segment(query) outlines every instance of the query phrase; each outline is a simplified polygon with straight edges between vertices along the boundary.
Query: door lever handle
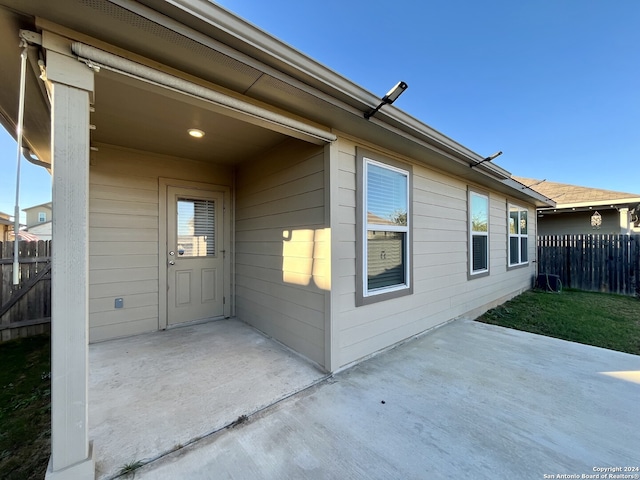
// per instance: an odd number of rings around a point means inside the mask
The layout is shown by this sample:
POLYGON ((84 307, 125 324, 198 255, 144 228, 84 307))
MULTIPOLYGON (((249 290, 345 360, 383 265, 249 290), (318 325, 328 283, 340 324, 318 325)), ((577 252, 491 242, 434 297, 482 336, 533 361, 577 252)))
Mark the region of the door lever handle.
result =
POLYGON ((170 265, 175 265, 175 261, 171 260, 167 263, 170 265))

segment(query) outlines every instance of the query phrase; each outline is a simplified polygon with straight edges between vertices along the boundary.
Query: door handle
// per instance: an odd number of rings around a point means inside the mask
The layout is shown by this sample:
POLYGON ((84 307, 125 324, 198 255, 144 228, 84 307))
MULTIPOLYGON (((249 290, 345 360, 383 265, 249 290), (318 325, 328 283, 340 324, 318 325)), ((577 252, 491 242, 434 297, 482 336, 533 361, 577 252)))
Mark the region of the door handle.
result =
POLYGON ((167 263, 170 265, 175 265, 175 261, 173 260, 171 260, 167 263))

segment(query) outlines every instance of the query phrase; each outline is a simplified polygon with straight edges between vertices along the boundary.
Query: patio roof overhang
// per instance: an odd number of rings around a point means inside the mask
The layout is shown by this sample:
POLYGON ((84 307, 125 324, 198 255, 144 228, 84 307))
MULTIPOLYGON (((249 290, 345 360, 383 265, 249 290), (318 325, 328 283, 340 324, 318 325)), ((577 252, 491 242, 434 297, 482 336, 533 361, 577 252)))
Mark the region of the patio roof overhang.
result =
MULTIPOLYGON (((371 120, 364 120, 363 113, 379 102, 378 97, 220 7, 208 1, 106 0, 87 2, 60 0, 54 3, 35 0, 0 0, 11 9, 2 12, 0 59, 8 67, 5 73, 5 88, 0 99, 1 122, 12 132, 17 112, 18 29, 44 30, 103 49, 108 52, 259 106, 264 106, 322 129, 367 141, 452 174, 542 207, 549 206, 548 199, 514 182, 507 171, 488 161, 471 169, 482 157, 393 106, 387 107, 371 120)), ((102 72, 95 76, 96 88, 93 143, 117 144, 127 147, 206 161, 237 163, 284 140, 287 135, 232 121, 226 116, 182 99, 172 99, 145 84, 102 72), (185 143, 185 129, 205 124, 217 135, 207 135, 199 142, 185 143)), ((25 133, 27 144, 42 161, 49 163, 49 105, 43 86, 37 77, 40 73, 36 59, 43 53, 34 48, 31 57, 32 72, 27 89, 28 99, 25 133)))

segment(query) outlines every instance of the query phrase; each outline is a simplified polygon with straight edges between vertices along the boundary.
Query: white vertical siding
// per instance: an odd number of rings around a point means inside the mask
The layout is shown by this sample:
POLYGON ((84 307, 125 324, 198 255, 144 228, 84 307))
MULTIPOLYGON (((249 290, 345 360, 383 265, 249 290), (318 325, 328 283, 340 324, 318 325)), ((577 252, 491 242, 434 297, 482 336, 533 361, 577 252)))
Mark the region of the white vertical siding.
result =
POLYGON ((324 315, 325 295, 328 282, 326 267, 329 256, 324 225, 324 163, 323 148, 290 139, 264 156, 238 167, 236 187, 236 314, 238 318, 256 327, 319 364, 324 365, 324 315))
MULTIPOLYGON (((490 276, 468 280, 467 275, 468 241, 467 218, 467 183, 459 179, 413 163, 413 295, 362 306, 356 308, 356 218, 355 207, 357 199, 356 184, 356 144, 341 138, 339 145, 340 154, 339 223, 337 237, 339 241, 334 253, 340 256, 339 270, 334 276, 334 287, 339 289, 339 318, 336 323, 339 329, 339 364, 345 365, 362 357, 459 316, 479 314, 529 287, 535 264, 531 262, 528 267, 507 271, 506 196, 490 192, 490 276)), ((529 259, 535 259, 535 233, 532 221, 529 240, 529 259)), ((529 207, 529 218, 535 218, 535 208, 529 207)))
POLYGON ((158 284, 159 224, 158 197, 158 178, 163 177, 231 185, 231 173, 229 169, 204 163, 103 146, 92 154, 90 173, 90 204, 89 208, 90 272, 89 308, 90 314, 90 338, 92 342, 157 330, 159 300, 158 284), (124 309, 114 309, 115 298, 124 298, 124 309))

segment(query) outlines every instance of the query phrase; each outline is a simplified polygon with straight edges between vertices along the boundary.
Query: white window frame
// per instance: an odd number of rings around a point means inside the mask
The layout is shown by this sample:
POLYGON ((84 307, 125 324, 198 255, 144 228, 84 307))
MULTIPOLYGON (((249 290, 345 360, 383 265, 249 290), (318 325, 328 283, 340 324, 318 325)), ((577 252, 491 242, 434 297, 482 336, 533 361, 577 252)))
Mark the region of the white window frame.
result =
POLYGON ((38 212, 38 222, 41 223, 46 222, 46 212, 38 212))
POLYGON ((357 267, 357 274, 356 305, 360 306, 399 297, 413 293, 412 278, 412 173, 411 166, 385 158, 358 147, 357 151, 358 165, 358 187, 359 191, 357 209, 358 218, 357 225, 357 238, 358 242, 356 263, 357 267), (406 180, 407 226, 396 225, 368 224, 368 196, 367 175, 369 164, 403 174, 406 180), (404 274, 404 283, 387 287, 368 289, 368 231, 383 231, 404 233, 404 256, 403 260, 404 274))
POLYGON ((507 208, 507 232, 508 236, 507 249, 507 260, 509 268, 516 267, 525 266, 529 264, 529 256, 528 252, 529 246, 529 231, 530 229, 529 224, 530 214, 529 209, 516 204, 508 203, 507 208), (518 262, 514 263, 511 262, 511 238, 518 238, 518 262), (510 227, 511 215, 511 210, 514 209, 518 210, 517 233, 511 233, 510 227), (527 222, 527 233, 521 233, 520 225, 522 212, 526 212, 527 222), (527 260, 522 262, 522 244, 521 239, 523 238, 527 239, 526 253, 527 260))
POLYGON ((470 187, 468 190, 468 243, 469 246, 468 251, 469 259, 468 257, 469 267, 468 272, 469 278, 476 278, 489 275, 490 257, 490 198, 489 194, 470 187), (486 200, 487 210, 487 232, 477 231, 473 230, 473 204, 472 200, 473 196, 484 198, 486 200), (473 238, 477 236, 483 236, 487 238, 486 245, 486 253, 487 265, 485 269, 473 270, 473 260, 474 256, 473 245, 473 238))

